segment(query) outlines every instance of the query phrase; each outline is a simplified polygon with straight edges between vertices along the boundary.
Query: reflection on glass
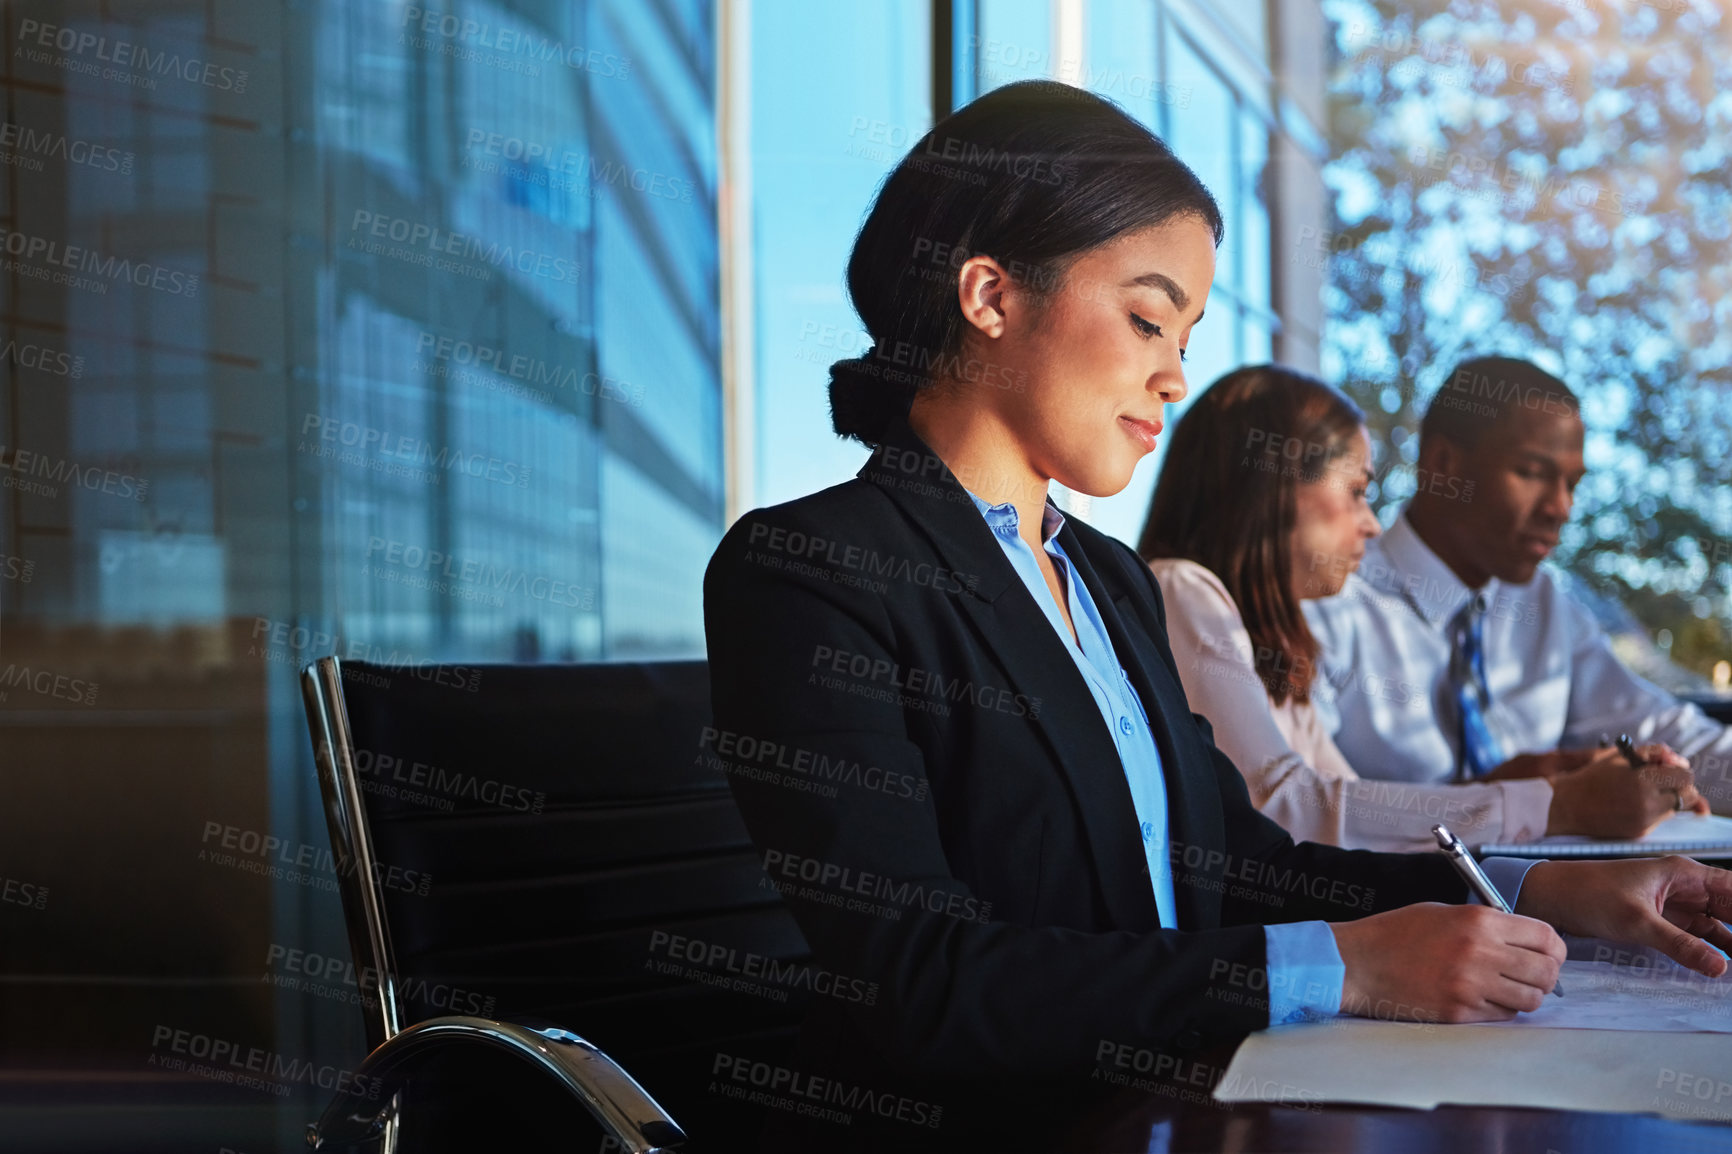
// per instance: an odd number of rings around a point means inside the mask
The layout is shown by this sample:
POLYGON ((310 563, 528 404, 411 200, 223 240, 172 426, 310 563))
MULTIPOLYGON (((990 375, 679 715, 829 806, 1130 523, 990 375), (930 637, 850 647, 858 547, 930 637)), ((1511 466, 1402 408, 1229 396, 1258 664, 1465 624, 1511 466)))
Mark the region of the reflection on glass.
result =
POLYGON ((0 966, 20 976, 0 1038, 15 1063, 57 1065, 64 1038, 131 1079, 143 1077, 153 1021, 200 1029, 319 1065, 354 1056, 356 1023, 348 1006, 258 982, 271 942, 344 955, 335 891, 217 862, 206 852, 212 828, 292 847, 327 844, 294 674, 325 653, 383 662, 407 678, 433 661, 575 660, 702 653, 699 574, 722 529, 713 8, 706 0, 435 5, 264 0, 93 6, 22 0, 11 5, 0 193, 4 345, 0 375, 0 739, 10 787, 0 872, 42 886, 66 912, 1 937, 0 966), (71 972, 102 976, 75 987, 52 977, 71 972))

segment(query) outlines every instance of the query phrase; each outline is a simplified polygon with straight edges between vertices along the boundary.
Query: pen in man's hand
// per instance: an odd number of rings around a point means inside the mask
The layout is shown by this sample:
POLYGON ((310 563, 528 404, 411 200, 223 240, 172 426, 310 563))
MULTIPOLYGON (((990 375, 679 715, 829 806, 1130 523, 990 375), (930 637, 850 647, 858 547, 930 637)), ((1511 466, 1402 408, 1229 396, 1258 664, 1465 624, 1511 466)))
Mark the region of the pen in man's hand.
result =
POLYGON ((1616 740, 1617 748, 1632 768, 1641 769, 1645 763, 1628 734, 1619 734, 1616 740))
MULTIPOLYGON (((1514 913, 1512 909, 1486 876, 1463 844, 1446 826, 1439 824, 1431 828, 1440 849, 1446 856, 1462 878, 1484 903, 1505 913, 1514 913)), ((1562 997, 1561 981, 1554 985, 1553 994, 1562 997)))
MULTIPOLYGON (((1640 771, 1646 764, 1628 734, 1620 734, 1616 741, 1618 750, 1633 769, 1640 771)), ((1668 788, 1660 791, 1674 794, 1674 809, 1679 812, 1683 812, 1684 806, 1680 790, 1676 788, 1668 788)))
MULTIPOLYGON (((1645 763, 1628 734, 1619 734, 1615 743, 1618 750, 1632 769, 1642 769, 1645 763)), ((1614 745, 1612 738, 1602 731, 1598 741, 1598 746, 1603 749, 1614 745)))

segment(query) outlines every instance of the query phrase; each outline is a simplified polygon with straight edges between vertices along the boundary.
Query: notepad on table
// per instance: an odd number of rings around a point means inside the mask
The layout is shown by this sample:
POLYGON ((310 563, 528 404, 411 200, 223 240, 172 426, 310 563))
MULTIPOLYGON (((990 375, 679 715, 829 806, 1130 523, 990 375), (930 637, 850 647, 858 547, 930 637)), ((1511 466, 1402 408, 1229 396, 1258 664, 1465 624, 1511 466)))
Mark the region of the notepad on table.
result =
POLYGON ((1474 851, 1483 856, 1546 857, 1599 856, 1649 856, 1672 853, 1732 857, 1732 819, 1718 816, 1679 813, 1662 822, 1643 838, 1630 841, 1603 840, 1573 835, 1554 836, 1523 843, 1493 843, 1476 846, 1474 851))

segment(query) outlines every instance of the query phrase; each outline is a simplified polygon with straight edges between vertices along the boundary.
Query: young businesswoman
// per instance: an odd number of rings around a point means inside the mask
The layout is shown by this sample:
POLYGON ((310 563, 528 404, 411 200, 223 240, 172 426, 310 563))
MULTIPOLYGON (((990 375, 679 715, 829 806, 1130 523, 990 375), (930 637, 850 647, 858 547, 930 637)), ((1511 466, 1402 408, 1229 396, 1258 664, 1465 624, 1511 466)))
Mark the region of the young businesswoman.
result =
MULTIPOLYGON (((1253 803, 1297 839, 1366 850, 1435 850, 1430 827, 1442 820, 1467 842, 1521 842, 1552 834, 1632 838, 1675 812, 1672 790, 1690 783, 1688 762, 1660 744, 1643 750, 1655 769, 1633 774, 1617 749, 1524 755, 1500 766, 1483 783, 1438 785, 1362 780, 1321 726, 1309 696, 1319 652, 1301 609, 1302 600, 1337 595, 1379 527, 1364 496, 1372 475, 1369 438, 1359 408, 1340 392, 1313 378, 1277 365, 1229 372, 1199 397, 1173 429, 1139 550, 1162 585, 1171 648, 1189 705, 1212 721, 1218 746, 1244 775, 1253 803)), ((1396 699, 1428 690, 1395 677, 1372 676, 1358 688, 1396 699)))
MULTIPOLYGON (((1161 430, 1163 406, 1184 396, 1183 351, 1208 300, 1222 220, 1210 195, 1160 140, 1108 102, 1052 82, 1001 87, 935 125, 885 180, 857 238, 846 274, 852 301, 875 343, 867 356, 831 369, 834 427, 873 448, 857 479, 739 519, 719 545, 705 578, 705 610, 716 728, 731 748, 730 782, 771 884, 783 893, 821 967, 872 984, 872 999, 817 998, 790 1076, 867 1089, 1036 1078, 1042 1095, 1060 1080, 1163 1068, 1270 1023, 1321 1012, 1416 1013, 1450 1021, 1503 1018, 1537 1006, 1553 985, 1564 950, 1552 928, 1651 943, 1712 974, 1726 964, 1697 934, 1732 947, 1732 935, 1706 911, 1732 908, 1726 876, 1686 860, 1535 865, 1518 884, 1518 917, 1463 903, 1467 892, 1441 855, 1383 855, 1298 843, 1252 807, 1242 779, 1180 689, 1157 582, 1134 551, 1064 516, 1046 499, 1049 482, 1102 497, 1120 491, 1161 430)), ((942 1105, 949 1090, 897 1090, 903 1099, 942 1105)), ((1027 1098, 1019 1125, 1049 1099, 1027 1098)))

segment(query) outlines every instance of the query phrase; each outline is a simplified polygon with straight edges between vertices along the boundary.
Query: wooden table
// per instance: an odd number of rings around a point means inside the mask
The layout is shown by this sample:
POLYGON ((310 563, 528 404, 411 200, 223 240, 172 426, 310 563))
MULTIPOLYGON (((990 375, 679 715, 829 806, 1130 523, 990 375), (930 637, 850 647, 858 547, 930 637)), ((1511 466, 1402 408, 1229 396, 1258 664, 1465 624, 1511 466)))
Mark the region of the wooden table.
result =
POLYGON ((1307 1109, 1261 1104, 1216 1105, 1182 1104, 1144 1094, 1140 1100, 1127 1096, 1083 1125, 1065 1145, 1076 1151, 1218 1152, 1236 1154, 1469 1154, 1475 1152, 1523 1154, 1732 1154, 1732 1125, 1673 1121, 1652 1116, 1489 1107, 1446 1106, 1430 1111, 1336 1105, 1307 1109))

